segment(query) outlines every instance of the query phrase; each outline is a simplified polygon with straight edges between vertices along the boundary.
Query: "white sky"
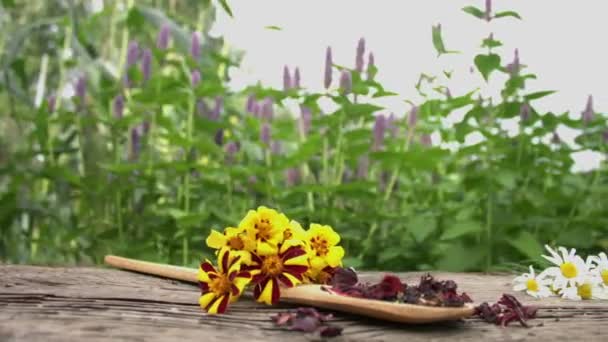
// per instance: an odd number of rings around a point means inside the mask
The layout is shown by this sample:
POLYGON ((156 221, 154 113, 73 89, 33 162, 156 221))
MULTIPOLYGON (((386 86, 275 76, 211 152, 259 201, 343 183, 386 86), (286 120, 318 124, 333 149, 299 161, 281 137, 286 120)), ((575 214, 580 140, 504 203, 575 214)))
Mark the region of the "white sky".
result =
MULTIPOLYGON (((386 88, 401 95, 381 103, 391 111, 402 114, 409 108, 404 99, 419 100, 414 87, 420 72, 438 75, 444 70, 455 70, 454 78, 447 84, 454 96, 481 86, 485 94, 497 94, 503 81, 499 79, 487 85, 478 73, 472 74, 468 71, 481 40, 491 32, 505 45, 496 51, 510 62, 515 48, 519 48, 521 62, 537 75, 539 79, 528 83, 529 91, 553 89, 559 93, 533 103, 539 111, 569 112, 578 118, 589 94, 593 94, 596 111, 608 107, 608 101, 604 81, 608 79, 608 53, 606 38, 608 0, 557 1, 553 0, 493 0, 494 11, 515 10, 523 17, 523 21, 507 18, 486 23, 459 10, 468 4, 483 8, 484 0, 309 0, 305 1, 285 0, 229 0, 234 16, 233 20, 220 10, 213 33, 222 34, 231 45, 247 52, 240 70, 233 73, 233 86, 237 88, 260 81, 264 84, 281 88, 283 65, 300 66, 303 86, 313 90, 320 90, 322 86, 324 55, 326 46, 332 46, 335 63, 354 66, 356 43, 360 37, 365 37, 368 51, 373 51, 380 71, 377 78, 386 88), (431 25, 442 23, 445 45, 450 49, 462 51, 460 55, 448 55, 437 59, 431 40, 431 25), (265 29, 270 25, 281 27, 281 31, 265 29)), ((597 167, 599 160, 596 155, 585 153, 575 157, 578 171, 597 167)), ((560 128, 560 136, 566 141, 572 141, 575 133, 560 128)))

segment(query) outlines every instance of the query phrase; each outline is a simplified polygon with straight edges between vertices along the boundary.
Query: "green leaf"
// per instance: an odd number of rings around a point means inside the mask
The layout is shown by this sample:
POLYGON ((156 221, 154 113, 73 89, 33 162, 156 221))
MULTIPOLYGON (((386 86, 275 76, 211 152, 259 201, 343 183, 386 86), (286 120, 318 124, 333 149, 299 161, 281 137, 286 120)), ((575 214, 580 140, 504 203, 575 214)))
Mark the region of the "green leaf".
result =
POLYGON ((378 255, 378 262, 383 264, 387 262, 397 258, 403 255, 403 247, 398 245, 394 245, 396 246, 392 246, 382 249, 378 255))
POLYGON ((479 222, 475 221, 464 221, 462 222, 456 222, 448 227, 441 236, 441 240, 449 240, 461 237, 470 234, 479 232, 483 230, 482 226, 479 222))
POLYGON ((501 60, 499 55, 494 54, 487 55, 477 55, 474 60, 475 64, 480 72, 483 76, 486 81, 488 80, 490 74, 495 70, 499 69, 501 60))
POLYGON ((218 0, 220 4, 220 5, 227 14, 232 18, 234 17, 231 9, 228 4, 226 0, 218 0))
POLYGON ((522 19, 520 15, 517 12, 513 11, 502 11, 504 12, 499 12, 494 15, 494 18, 511 17, 513 17, 521 20, 522 19))
POLYGON ((485 38, 482 43, 482 47, 493 48, 498 47, 503 45, 501 41, 496 40, 490 37, 486 38, 485 38))
POLYGON ((485 12, 478 8, 473 6, 467 6, 461 9, 464 11, 464 12, 472 15, 477 18, 482 19, 486 18, 485 17, 485 12))
POLYGON ((457 53, 457 51, 451 51, 447 50, 443 41, 440 23, 436 26, 432 26, 432 38, 433 44, 435 48, 438 53, 438 56, 443 55, 441 54, 457 53))
POLYGON ((530 258, 530 260, 540 260, 543 253, 543 249, 542 246, 536 238, 530 233, 526 231, 522 231, 515 239, 509 239, 508 243, 522 254, 530 258))
POLYGON ((138 7, 134 6, 128 11, 127 22, 129 29, 136 31, 140 31, 143 27, 145 22, 145 18, 141 12, 138 7))
POLYGON ((540 91, 528 94, 523 97, 528 101, 529 101, 537 99, 548 96, 555 93, 557 91, 551 90, 547 90, 549 91, 540 91))
POLYGON ((354 257, 347 257, 343 259, 343 263, 345 267, 350 267, 357 268, 363 265, 363 261, 361 259, 354 257))
POLYGON ((485 248, 479 248, 479 246, 471 247, 459 243, 448 245, 443 251, 442 256, 437 263, 436 266, 437 270, 457 272, 458 271, 466 271, 478 269, 481 262, 485 254, 485 248))
POLYGON ((272 30, 281 31, 282 29, 282 28, 277 26, 271 25, 269 26, 265 26, 265 29, 272 30))
POLYGON ((425 215, 420 215, 413 217, 410 221, 408 225, 408 229, 416 241, 421 242, 425 240, 428 236, 436 230, 437 226, 437 221, 435 217, 429 213, 425 215))

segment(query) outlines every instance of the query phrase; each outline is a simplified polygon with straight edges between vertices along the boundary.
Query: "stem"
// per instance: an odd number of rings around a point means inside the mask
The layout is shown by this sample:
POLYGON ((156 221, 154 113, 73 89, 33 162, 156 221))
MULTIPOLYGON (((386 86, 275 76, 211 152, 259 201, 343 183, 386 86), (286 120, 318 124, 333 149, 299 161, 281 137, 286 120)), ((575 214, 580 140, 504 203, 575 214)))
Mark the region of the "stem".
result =
POLYGON ((492 218, 493 220, 492 213, 492 204, 493 206, 492 200, 491 193, 488 194, 487 205, 486 230, 487 238, 487 258, 486 271, 489 271, 492 261, 492 218))
POLYGON ((335 184, 340 184, 342 175, 338 172, 343 168, 342 163, 343 165, 342 154, 343 127, 343 117, 344 113, 340 111, 340 117, 338 129, 338 136, 336 146, 336 161, 334 167, 334 174, 335 184))
MULTIPOLYGON (((195 106, 195 98, 193 94, 189 102, 187 122, 187 139, 190 144, 192 142, 193 130, 193 121, 195 106)), ((190 211, 190 181, 191 171, 188 165, 184 179, 184 210, 187 215, 190 211)), ((186 265, 188 264, 189 248, 189 243, 188 239, 187 232, 184 232, 183 241, 183 264, 186 265)), ((189 161, 190 147, 186 152, 184 157, 187 163, 189 161)))
MULTIPOLYGON (((383 200, 388 201, 391 195, 397 179, 398 175, 400 171, 400 165, 394 168, 388 183, 383 200)), ((406 152, 409 148, 410 143, 413 135, 413 127, 408 127, 408 130, 405 143, 400 150, 400 152, 406 152)))

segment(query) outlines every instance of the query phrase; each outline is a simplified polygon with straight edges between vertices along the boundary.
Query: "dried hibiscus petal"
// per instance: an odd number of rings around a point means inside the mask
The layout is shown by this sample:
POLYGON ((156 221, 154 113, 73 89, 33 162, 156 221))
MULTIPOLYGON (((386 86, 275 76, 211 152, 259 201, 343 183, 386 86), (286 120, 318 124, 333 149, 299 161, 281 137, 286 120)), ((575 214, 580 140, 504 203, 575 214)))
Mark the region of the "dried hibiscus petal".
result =
POLYGON ((316 309, 304 307, 303 308, 299 308, 294 311, 280 313, 272 317, 272 318, 276 325, 281 326, 287 326, 289 330, 291 330, 311 333, 318 332, 323 337, 333 337, 341 334, 342 328, 329 325, 325 323, 333 317, 331 314, 325 314, 319 313, 316 309))
POLYGON ((475 314, 484 320, 489 323, 493 323, 497 325, 505 326, 514 321, 518 321, 523 326, 528 327, 527 320, 535 318, 538 308, 531 306, 523 306, 514 296, 504 293, 497 303, 490 305, 485 302, 475 308, 475 314))

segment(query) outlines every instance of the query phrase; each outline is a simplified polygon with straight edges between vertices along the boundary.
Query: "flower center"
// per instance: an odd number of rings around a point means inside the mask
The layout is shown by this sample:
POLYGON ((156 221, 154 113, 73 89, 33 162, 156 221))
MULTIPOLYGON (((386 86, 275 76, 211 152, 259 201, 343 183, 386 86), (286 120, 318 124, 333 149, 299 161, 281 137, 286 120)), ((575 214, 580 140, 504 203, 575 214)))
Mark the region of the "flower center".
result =
POLYGON ((291 231, 292 230, 288 228, 284 230, 284 240, 286 240, 291 239, 291 238, 293 235, 291 231))
POLYGON ((311 246, 316 252, 318 256, 324 256, 328 254, 329 248, 327 240, 324 239, 318 236, 315 236, 311 238, 310 243, 311 241, 311 246))
POLYGON ((253 226, 257 229, 257 234, 256 238, 259 239, 264 240, 268 240, 272 237, 271 236, 272 227, 268 219, 261 219, 253 226))
POLYGON ((539 288, 537 281, 534 279, 528 279, 526 283, 527 290, 531 291, 532 292, 538 292, 538 288, 539 288))
POLYGON ((578 295, 583 299, 591 299, 592 297, 592 287, 590 284, 586 283, 579 286, 578 285, 577 291, 578 295))
POLYGON ((228 246, 232 249, 237 250, 241 250, 244 248, 244 244, 241 237, 237 236, 232 236, 228 241, 228 246))
POLYGON ((600 272, 602 280, 605 285, 608 285, 608 269, 605 269, 600 272))
POLYGON ((218 277, 212 280, 209 285, 210 290, 218 295, 222 295, 230 292, 231 290, 231 285, 232 285, 227 276, 223 275, 218 275, 218 277))
POLYGON ((264 259, 262 263, 261 270, 263 274, 266 274, 272 276, 277 276, 282 273, 283 269, 283 265, 282 261, 280 257, 276 255, 272 255, 265 258, 264 259))
POLYGON ((561 265, 560 268, 561 271, 563 276, 567 278, 573 278, 577 276, 578 272, 576 266, 571 262, 566 262, 561 265))

